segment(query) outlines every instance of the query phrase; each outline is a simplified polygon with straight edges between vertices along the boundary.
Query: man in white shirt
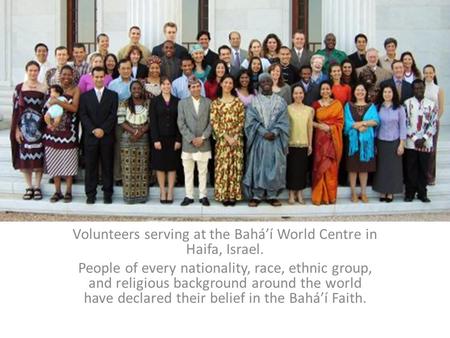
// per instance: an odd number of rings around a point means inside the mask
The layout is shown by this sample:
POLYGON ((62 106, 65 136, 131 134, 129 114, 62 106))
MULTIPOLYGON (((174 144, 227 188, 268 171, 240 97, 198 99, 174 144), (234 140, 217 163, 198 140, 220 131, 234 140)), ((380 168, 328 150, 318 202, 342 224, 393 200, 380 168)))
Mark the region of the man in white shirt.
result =
MULTIPOLYGON (((47 71, 53 67, 48 60, 48 48, 46 44, 42 43, 37 43, 34 49, 35 53, 35 61, 39 62, 40 67, 40 71, 38 77, 38 81, 42 83, 46 83, 46 75, 47 71)), ((24 82, 28 80, 28 78, 26 74, 25 74, 24 78, 24 82)))

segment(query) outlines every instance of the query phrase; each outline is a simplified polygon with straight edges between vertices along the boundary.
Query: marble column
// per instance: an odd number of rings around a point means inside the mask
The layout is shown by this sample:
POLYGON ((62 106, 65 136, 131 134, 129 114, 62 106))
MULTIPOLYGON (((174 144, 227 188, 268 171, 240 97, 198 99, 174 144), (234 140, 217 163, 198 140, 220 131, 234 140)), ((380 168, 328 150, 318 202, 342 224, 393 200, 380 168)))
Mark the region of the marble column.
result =
MULTIPOLYGON (((12 0, 0 0, 0 98, 3 102, 4 98, 3 91, 7 93, 11 90, 12 84, 12 44, 11 46, 12 38, 12 0)), ((4 107, 0 105, 0 121, 3 120, 4 107)))
POLYGON ((12 83, 12 69, 11 60, 12 52, 11 45, 12 23, 12 0, 0 0, 0 87, 10 87, 12 83))
POLYGON ((182 0, 131 0, 128 8, 127 19, 128 27, 135 25, 141 27, 142 35, 141 41, 144 45, 152 47, 161 43, 164 41, 163 26, 165 23, 170 21, 176 23, 178 28, 177 35, 177 43, 181 43, 182 31, 182 0))
POLYGON ((364 33, 368 38, 368 47, 375 46, 376 40, 375 31, 376 33, 376 11, 375 0, 322 0, 322 39, 327 33, 331 32, 335 34, 337 39, 337 49, 343 50, 349 54, 355 52, 354 37, 359 33, 364 33))

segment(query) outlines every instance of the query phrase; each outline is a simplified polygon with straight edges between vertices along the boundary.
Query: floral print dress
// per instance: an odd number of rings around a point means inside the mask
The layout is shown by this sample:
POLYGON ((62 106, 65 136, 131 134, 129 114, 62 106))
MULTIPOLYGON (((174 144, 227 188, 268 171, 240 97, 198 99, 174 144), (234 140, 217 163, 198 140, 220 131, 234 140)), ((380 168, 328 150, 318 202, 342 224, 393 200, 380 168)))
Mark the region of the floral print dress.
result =
POLYGON ((215 153, 215 199, 218 201, 237 201, 243 199, 241 184, 243 175, 244 157, 244 133, 245 111, 243 103, 236 97, 232 102, 224 102, 220 97, 211 103, 211 122, 216 140, 215 153), (232 146, 226 141, 225 134, 235 139, 236 143, 232 146))

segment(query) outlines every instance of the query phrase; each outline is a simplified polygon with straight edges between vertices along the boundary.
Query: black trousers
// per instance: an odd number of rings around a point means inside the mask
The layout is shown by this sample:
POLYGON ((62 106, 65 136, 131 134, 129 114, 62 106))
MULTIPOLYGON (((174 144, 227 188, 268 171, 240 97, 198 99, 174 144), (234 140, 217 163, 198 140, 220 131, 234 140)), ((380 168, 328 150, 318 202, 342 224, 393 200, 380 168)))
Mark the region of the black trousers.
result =
POLYGON ((111 197, 113 193, 113 185, 114 145, 113 138, 109 140, 100 140, 99 142, 95 143, 84 142, 85 168, 86 175, 85 180, 85 192, 88 197, 95 197, 97 192, 98 176, 99 163, 101 163, 102 171, 103 191, 105 197, 111 197))
POLYGON ((406 149, 405 152, 405 195, 409 197, 414 197, 416 192, 420 197, 427 197, 427 179, 430 157, 430 153, 422 152, 410 149, 406 149))

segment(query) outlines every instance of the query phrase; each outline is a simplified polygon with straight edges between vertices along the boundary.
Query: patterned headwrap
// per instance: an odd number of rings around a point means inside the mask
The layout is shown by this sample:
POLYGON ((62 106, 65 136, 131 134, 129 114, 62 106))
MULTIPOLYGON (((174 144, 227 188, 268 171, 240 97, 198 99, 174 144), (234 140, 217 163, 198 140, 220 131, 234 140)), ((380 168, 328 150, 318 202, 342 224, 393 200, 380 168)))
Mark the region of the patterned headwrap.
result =
POLYGON ((195 44, 191 46, 190 52, 191 56, 194 52, 204 52, 204 51, 200 44, 195 44))

